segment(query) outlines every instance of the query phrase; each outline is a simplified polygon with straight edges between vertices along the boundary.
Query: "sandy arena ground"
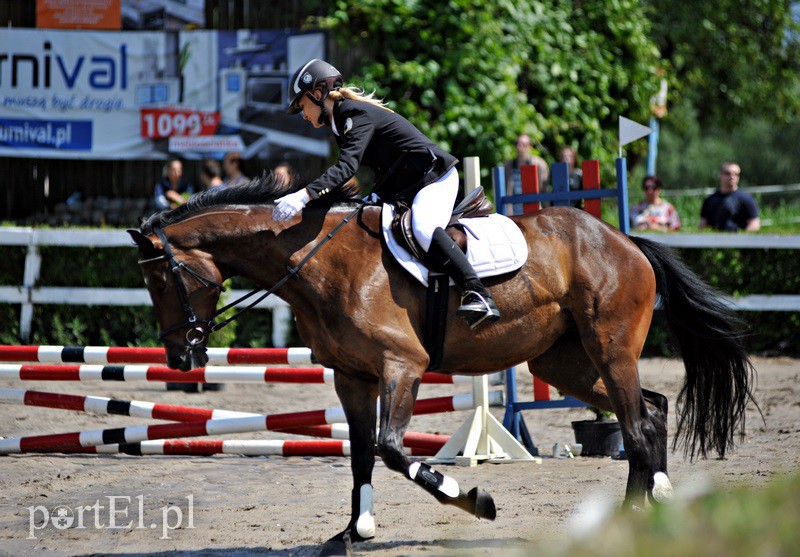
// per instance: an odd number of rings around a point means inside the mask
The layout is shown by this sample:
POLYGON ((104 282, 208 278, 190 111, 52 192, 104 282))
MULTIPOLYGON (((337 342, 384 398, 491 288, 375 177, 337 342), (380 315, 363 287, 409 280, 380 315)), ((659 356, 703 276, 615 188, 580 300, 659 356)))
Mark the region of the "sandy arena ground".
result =
MULTIPOLYGON (((321 543, 344 527, 349 517, 351 477, 347 458, 120 456, 17 455, 0 457, 0 555, 313 555, 321 543), (40 505, 49 510, 93 505, 99 500, 104 509, 86 514, 85 529, 49 527, 29 533, 29 507, 40 505), (183 527, 164 533, 162 509, 174 505, 183 506, 183 527), (108 526, 110 496, 131 497, 117 500, 115 523, 123 528, 94 527, 95 513, 101 526, 108 526), (193 528, 189 528, 188 496, 193 497, 193 528), (140 517, 139 500, 145 512, 140 517)), ((452 507, 442 506, 419 488, 377 463, 374 477, 377 535, 374 541, 356 546, 356 555, 493 555, 501 548, 522 548, 528 554, 539 545, 570 539, 574 526, 570 520, 580 503, 594 496, 616 505, 622 501, 628 462, 602 458, 544 459, 541 464, 483 464, 475 468, 439 467, 458 480, 463 489, 481 485, 495 497, 497 521, 480 521, 452 507)), ((798 470, 800 458, 800 361, 785 359, 755 359, 759 380, 756 394, 767 424, 750 411, 746 441, 726 459, 688 463, 679 452, 670 456, 670 476, 678 490, 705 478, 723 486, 764 484, 780 474, 798 470)), ((316 409, 338 406, 332 387, 323 385, 228 385, 226 391, 195 394, 167 392, 160 383, 21 383, 0 382, 0 387, 23 388, 268 413, 316 409)), ((144 420, 115 416, 95 416, 68 411, 5 405, 0 407, 0 435, 8 437, 145 424, 144 420)), ((570 421, 592 417, 584 408, 526 412, 526 421, 535 442, 547 457, 554 443, 574 442, 570 421)), ((680 361, 654 359, 641 362, 642 386, 668 395, 672 409, 684 373, 680 361)), ((412 430, 451 434, 466 417, 466 412, 413 418, 412 430)), ((469 391, 469 386, 423 385, 421 398, 469 391)), ((519 372, 521 394, 529 401, 532 386, 528 374, 519 372)), ((230 438, 287 438, 267 432, 237 435, 230 438)), ((167 520, 177 523, 177 512, 170 510, 167 520)), ((43 510, 35 518, 41 524, 43 510)))

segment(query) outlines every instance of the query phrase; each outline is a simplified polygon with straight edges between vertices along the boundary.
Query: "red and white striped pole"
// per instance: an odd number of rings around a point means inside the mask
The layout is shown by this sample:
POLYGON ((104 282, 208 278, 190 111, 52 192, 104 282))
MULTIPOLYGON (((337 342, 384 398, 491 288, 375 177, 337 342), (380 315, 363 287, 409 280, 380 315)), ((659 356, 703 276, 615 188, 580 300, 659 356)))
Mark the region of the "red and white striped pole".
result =
MULTIPOLYGON (((72 346, 16 346, 2 345, 0 349, 0 361, 7 362, 74 363, 99 364, 166 364, 166 350, 160 347, 115 347, 93 346, 80 347, 72 346)), ((315 365, 316 361, 308 347, 292 348, 206 348, 210 365, 284 364, 293 365, 315 365)))
MULTIPOLYGON (((118 445, 116 444, 59 451, 71 454, 126 454, 139 456, 154 455, 185 455, 208 456, 218 454, 253 456, 351 456, 350 441, 258 440, 180 440, 168 439, 118 445)), ((405 453, 412 456, 432 456, 436 451, 423 448, 404 448, 405 453)))
MULTIPOLYGON (((131 365, 97 365, 91 364, 75 365, 10 364, 0 364, 0 380, 57 381, 112 381, 129 382, 136 381, 190 383, 262 383, 333 384, 334 371, 328 368, 314 367, 294 367, 280 368, 257 366, 209 366, 184 372, 161 366, 131 365)), ((422 377, 422 382, 428 384, 471 384, 472 379, 468 376, 456 376, 432 372, 428 372, 422 377)))
MULTIPOLYGON (((267 420, 279 418, 292 417, 293 414, 266 415, 223 410, 171 405, 140 401, 130 401, 91 396, 44 392, 40 391, 2 388, 0 392, 0 402, 111 415, 122 415, 134 417, 179 421, 183 422, 213 420, 237 417, 261 417, 267 420)), ((333 423, 335 424, 315 425, 275 430, 291 434, 349 440, 349 429, 346 423, 333 423)), ((437 450, 449 440, 450 436, 413 432, 406 432, 403 440, 404 446, 437 450)))
MULTIPOLYGON (((180 423, 130 427, 4 439, 0 439, 0 454, 6 454, 57 449, 74 448, 120 443, 131 443, 149 440, 176 438, 270 430, 275 431, 315 425, 321 425, 346 422, 343 409, 338 408, 283 414, 225 418, 180 423)), ((473 394, 466 394, 419 400, 415 407, 414 415, 431 414, 473 408, 473 394)), ((502 405, 503 394, 500 390, 488 394, 490 403, 502 405)))

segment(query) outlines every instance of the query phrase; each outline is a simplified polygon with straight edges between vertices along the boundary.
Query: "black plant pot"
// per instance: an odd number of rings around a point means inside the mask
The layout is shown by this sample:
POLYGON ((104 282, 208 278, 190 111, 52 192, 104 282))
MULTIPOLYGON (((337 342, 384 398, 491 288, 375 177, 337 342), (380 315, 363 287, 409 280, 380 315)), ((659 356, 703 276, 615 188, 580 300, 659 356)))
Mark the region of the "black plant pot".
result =
POLYGON ((618 421, 602 421, 588 420, 586 421, 575 421, 571 422, 575 435, 576 443, 582 444, 581 456, 606 456, 617 457, 619 454, 619 449, 622 443, 622 438, 618 421))

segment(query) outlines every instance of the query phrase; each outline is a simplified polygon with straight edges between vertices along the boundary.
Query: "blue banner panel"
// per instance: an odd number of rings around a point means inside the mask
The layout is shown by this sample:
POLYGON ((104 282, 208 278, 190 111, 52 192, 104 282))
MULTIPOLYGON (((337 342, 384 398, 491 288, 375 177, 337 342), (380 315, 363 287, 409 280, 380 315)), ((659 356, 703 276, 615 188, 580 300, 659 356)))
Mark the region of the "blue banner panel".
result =
POLYGON ((92 121, 86 120, 40 120, 30 119, 0 118, 0 146, 6 146, 21 149, 47 149, 91 151, 92 147, 92 121))

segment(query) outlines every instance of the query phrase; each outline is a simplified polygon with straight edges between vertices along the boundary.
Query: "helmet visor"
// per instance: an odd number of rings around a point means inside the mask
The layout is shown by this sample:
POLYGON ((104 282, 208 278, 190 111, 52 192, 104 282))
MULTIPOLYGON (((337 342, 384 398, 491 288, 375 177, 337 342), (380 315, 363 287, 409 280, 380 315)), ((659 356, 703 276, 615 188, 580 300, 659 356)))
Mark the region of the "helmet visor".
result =
POLYGON ((302 108, 300 107, 299 103, 306 91, 302 91, 295 95, 290 102, 286 112, 290 115, 294 115, 302 112, 302 108))

